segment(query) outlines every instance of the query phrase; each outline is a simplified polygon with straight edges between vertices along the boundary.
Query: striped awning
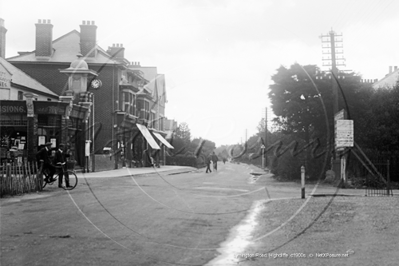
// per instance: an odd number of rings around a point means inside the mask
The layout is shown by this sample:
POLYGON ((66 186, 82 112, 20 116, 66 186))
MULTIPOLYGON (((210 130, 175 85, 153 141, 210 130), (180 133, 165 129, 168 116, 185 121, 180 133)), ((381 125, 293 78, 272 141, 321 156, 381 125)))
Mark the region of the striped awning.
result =
POLYGON ((159 133, 153 132, 153 133, 167 148, 174 149, 174 147, 161 135, 159 133))
POLYGON ((147 141, 151 148, 156 149, 160 149, 159 145, 157 143, 152 136, 148 129, 144 126, 140 124, 136 124, 138 128, 147 141))

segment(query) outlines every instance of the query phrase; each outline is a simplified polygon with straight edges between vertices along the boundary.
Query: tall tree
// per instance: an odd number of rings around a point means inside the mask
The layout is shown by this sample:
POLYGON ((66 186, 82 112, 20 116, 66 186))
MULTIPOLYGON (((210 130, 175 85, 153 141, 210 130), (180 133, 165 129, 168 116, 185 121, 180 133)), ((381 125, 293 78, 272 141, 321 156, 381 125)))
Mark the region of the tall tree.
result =
POLYGON ((323 135, 328 129, 328 120, 332 115, 332 94, 330 88, 331 81, 327 79, 316 79, 316 73, 320 72, 319 67, 312 65, 302 66, 295 64, 288 69, 282 66, 278 69, 276 74, 272 78, 274 84, 270 85, 269 97, 271 100, 273 112, 277 117, 275 120, 280 127, 281 131, 288 134, 293 133, 304 140, 308 142, 312 135, 323 135))
POLYGON ((191 133, 188 124, 184 122, 183 122, 181 123, 180 123, 176 130, 175 135, 182 140, 183 144, 188 148, 189 144, 190 146, 191 138, 191 133))

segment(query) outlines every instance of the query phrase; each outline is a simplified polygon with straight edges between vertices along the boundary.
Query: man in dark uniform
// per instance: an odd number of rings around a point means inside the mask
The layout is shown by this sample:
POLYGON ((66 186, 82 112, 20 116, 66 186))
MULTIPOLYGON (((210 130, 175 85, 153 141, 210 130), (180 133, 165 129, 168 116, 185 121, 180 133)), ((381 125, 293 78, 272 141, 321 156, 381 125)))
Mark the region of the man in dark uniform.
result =
POLYGON ((62 168, 59 168, 60 173, 59 171, 58 186, 60 188, 62 188, 62 182, 64 175, 65 177, 65 179, 66 187, 70 187, 69 182, 69 177, 67 173, 64 173, 64 169, 66 161, 66 158, 70 156, 64 151, 65 145, 61 143, 55 153, 54 162, 55 165, 62 168))
POLYGON ((40 149, 36 156, 37 160, 43 164, 42 169, 43 170, 47 169, 48 171, 48 175, 45 179, 46 183, 47 181, 48 183, 53 181, 53 177, 55 173, 55 168, 52 164, 50 157, 50 150, 52 143, 50 142, 46 142, 48 143, 45 143, 44 147, 40 149))
POLYGON ((207 173, 209 172, 207 171, 212 172, 210 168, 211 160, 211 156, 207 156, 205 159, 206 167, 207 165, 206 172, 207 173))

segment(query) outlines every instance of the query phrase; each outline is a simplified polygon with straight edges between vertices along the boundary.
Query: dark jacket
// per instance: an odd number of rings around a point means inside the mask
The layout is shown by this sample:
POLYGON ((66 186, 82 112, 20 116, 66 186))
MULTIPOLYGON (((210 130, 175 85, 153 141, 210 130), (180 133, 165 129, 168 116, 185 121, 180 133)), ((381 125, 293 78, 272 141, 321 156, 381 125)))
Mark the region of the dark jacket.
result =
POLYGON ((211 159, 213 163, 215 163, 219 160, 218 159, 217 155, 213 154, 212 156, 211 154, 211 159))
POLYGON ((46 147, 44 147, 37 153, 36 158, 38 161, 43 160, 44 163, 46 164, 50 164, 52 163, 50 157, 50 150, 47 150, 46 147))
POLYGON ((57 149, 55 155, 54 160, 54 164, 57 164, 66 162, 66 158, 70 156, 63 151, 59 149, 57 149))

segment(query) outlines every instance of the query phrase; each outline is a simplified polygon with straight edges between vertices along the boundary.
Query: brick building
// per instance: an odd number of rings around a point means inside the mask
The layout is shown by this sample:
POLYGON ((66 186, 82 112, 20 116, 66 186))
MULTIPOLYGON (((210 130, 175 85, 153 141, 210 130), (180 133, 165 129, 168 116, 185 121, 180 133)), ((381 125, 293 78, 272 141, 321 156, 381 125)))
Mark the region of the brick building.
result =
MULTIPOLYGON (((142 67, 136 63, 130 63, 124 56, 125 48, 120 44, 114 44, 105 50, 96 44, 97 27, 93 21, 84 21, 80 27, 80 31, 74 30, 54 40, 52 36, 53 26, 49 20, 39 20, 36 24, 36 50, 29 52, 19 52, 19 55, 6 59, 12 64, 37 80, 58 95, 65 95, 70 86, 74 82, 65 72, 77 58, 78 55, 82 55, 90 70, 98 74, 87 79, 87 92, 83 96, 89 98, 94 102, 89 123, 93 130, 88 133, 94 140, 91 149, 91 154, 101 154, 105 150, 117 151, 115 158, 115 168, 117 168, 120 160, 130 162, 135 161, 141 161, 143 149, 159 149, 160 140, 154 140, 152 135, 147 130, 163 133, 163 120, 165 116, 166 93, 164 76, 157 73, 156 67, 142 67), (100 88, 94 90, 90 83, 95 78, 103 84, 100 88), (144 128, 138 127, 137 124, 144 125, 144 128)), ((75 95, 75 99, 82 96, 75 95)))

